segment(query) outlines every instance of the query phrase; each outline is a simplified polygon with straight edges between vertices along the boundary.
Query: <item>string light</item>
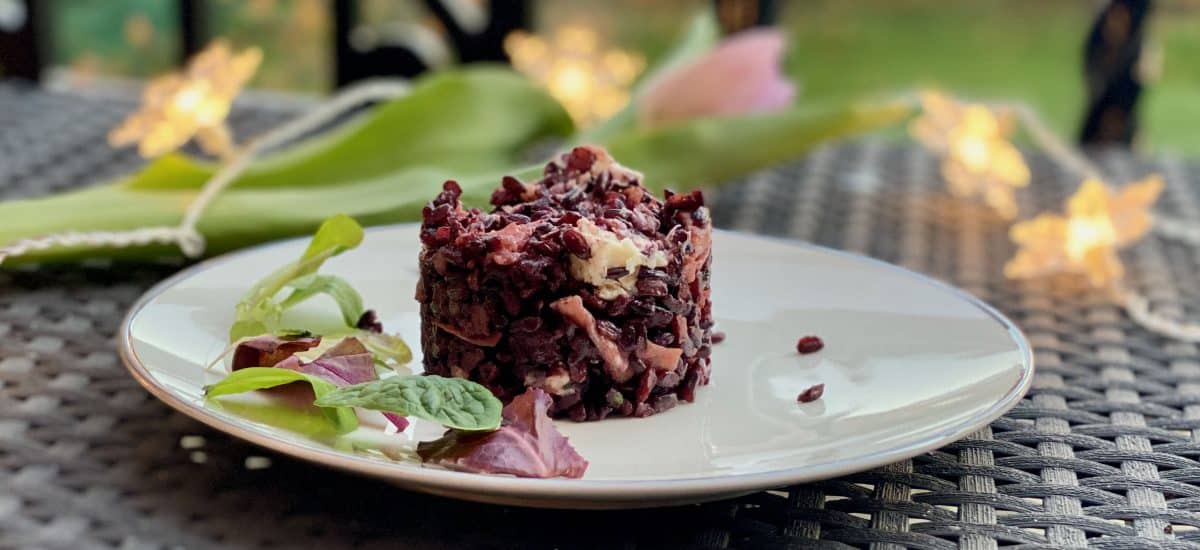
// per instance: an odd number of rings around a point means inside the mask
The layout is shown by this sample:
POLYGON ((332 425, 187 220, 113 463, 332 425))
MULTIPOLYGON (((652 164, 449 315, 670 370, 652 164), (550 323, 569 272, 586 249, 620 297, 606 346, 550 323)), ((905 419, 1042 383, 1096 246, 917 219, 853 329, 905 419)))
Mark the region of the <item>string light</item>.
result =
POLYGON ((254 47, 235 53, 225 40, 218 39, 194 56, 184 71, 167 74, 153 79, 143 91, 141 107, 108 135, 108 141, 114 148, 137 143, 139 153, 148 159, 177 149, 193 138, 208 153, 225 158, 232 156, 235 146, 226 119, 234 99, 257 69, 262 59, 261 51, 254 47))
POLYGON ((1041 152, 1067 171, 1074 172, 1085 180, 1068 200, 1064 214, 1046 213, 1011 226, 1010 237, 1019 250, 1003 269, 1008 278, 1030 278, 1062 272, 1083 274, 1094 288, 1104 289, 1135 323, 1159 335, 1187 342, 1200 342, 1200 325, 1154 311, 1148 299, 1123 283, 1125 272, 1118 251, 1137 242, 1151 231, 1168 238, 1200 246, 1200 227, 1178 220, 1152 217, 1151 209, 1164 188, 1161 176, 1153 175, 1114 191, 1103 182, 1102 172, 1088 158, 1056 136, 1027 104, 1002 104, 995 108, 961 103, 937 93, 922 94, 923 115, 910 126, 910 133, 943 159, 943 173, 952 191, 961 196, 981 195, 1007 219, 1016 216, 1015 189, 1028 184, 1029 172, 1018 152, 1007 139, 1018 121, 1041 152))
POLYGON ((910 133, 932 151, 942 157, 942 173, 953 195, 966 198, 979 197, 1005 219, 1014 219, 1018 212, 1014 189, 1028 186, 1030 172, 1021 154, 1008 139, 1016 128, 1015 119, 1011 113, 994 111, 985 105, 962 103, 936 91, 921 93, 922 115, 910 124, 910 133))
POLYGON ((1019 247, 1017 254, 1005 265, 1005 275, 1011 278, 1025 278, 1066 271, 1084 274, 1094 287, 1108 287, 1116 285, 1123 278, 1124 270, 1117 251, 1138 241, 1153 227, 1153 219, 1150 210, 1163 188, 1163 180, 1157 175, 1153 175, 1114 191, 1098 179, 1088 178, 1067 202, 1065 215, 1044 213, 1031 220, 1015 224, 1010 231, 1010 237, 1019 247))
POLYGON ((564 107, 579 126, 586 126, 613 115, 629 102, 631 85, 644 68, 645 62, 641 56, 621 49, 601 49, 597 34, 590 28, 568 24, 557 29, 550 40, 522 31, 514 31, 505 38, 504 47, 515 69, 543 85, 564 107))

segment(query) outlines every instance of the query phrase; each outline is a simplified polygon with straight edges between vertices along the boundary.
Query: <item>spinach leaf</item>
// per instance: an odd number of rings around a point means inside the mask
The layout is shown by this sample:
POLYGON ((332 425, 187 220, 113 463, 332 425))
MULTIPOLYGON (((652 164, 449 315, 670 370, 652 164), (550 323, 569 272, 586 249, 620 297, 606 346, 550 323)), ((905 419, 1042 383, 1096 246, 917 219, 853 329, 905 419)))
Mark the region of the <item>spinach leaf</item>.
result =
POLYGON ((336 389, 319 397, 314 404, 324 407, 355 407, 396 413, 405 416, 414 416, 437 422, 449 428, 467 431, 493 431, 500 427, 502 404, 487 388, 465 379, 434 376, 395 376, 386 379, 336 389))
POLYGON ((353 334, 367 347, 377 364, 391 368, 400 365, 404 365, 412 360, 412 354, 410 349, 402 338, 396 334, 380 333, 360 330, 353 334))

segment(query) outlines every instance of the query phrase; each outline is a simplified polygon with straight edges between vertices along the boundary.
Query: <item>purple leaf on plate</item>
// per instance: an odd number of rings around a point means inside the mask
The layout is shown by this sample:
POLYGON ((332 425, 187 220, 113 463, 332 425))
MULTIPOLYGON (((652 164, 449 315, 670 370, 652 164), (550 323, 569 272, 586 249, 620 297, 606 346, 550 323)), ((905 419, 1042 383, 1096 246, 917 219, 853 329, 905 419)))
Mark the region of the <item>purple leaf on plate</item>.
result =
POLYGON ((382 412, 382 415, 390 421, 396 428, 398 432, 404 432, 410 424, 406 417, 393 412, 382 412))
MULTIPOLYGON (((372 354, 358 339, 350 337, 344 339, 311 362, 305 362, 294 353, 311 349, 320 343, 320 337, 283 338, 271 335, 264 335, 239 344, 234 353, 233 370, 255 366, 268 366, 296 371, 323 379, 339 387, 349 386, 378 379, 372 354)), ((398 431, 403 432, 410 423, 405 417, 391 413, 384 413, 385 417, 396 426, 398 431)), ((298 398, 279 386, 279 392, 287 393, 286 397, 290 402, 298 398)), ((307 402, 311 403, 312 397, 305 392, 307 402)))
POLYGON ((296 353, 314 348, 320 344, 321 340, 320 336, 308 336, 286 337, 267 334, 249 339, 238 344, 234 352, 232 360, 232 370, 238 370, 243 368, 261 366, 273 366, 296 353))
POLYGON ((418 444, 418 453, 425 462, 438 464, 455 470, 478 473, 510 474, 518 477, 541 478, 559 477, 580 478, 586 470, 588 462, 579 455, 564 436, 556 429, 548 413, 553 400, 542 389, 531 388, 503 409, 503 425, 496 431, 486 433, 449 430, 442 438, 418 444))
POLYGON ((285 368, 320 377, 340 387, 377 380, 378 376, 374 366, 372 355, 360 341, 354 338, 346 338, 311 362, 305 363, 299 361, 278 363, 276 367, 285 368))

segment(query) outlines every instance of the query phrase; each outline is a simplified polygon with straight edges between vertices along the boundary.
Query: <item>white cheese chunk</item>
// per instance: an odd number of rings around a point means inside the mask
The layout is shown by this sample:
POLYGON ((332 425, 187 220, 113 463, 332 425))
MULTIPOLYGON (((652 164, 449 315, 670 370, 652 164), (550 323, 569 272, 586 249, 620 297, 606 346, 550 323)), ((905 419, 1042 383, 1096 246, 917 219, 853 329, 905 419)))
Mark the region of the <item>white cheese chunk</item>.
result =
POLYGON ((617 297, 630 295, 636 286, 639 269, 643 266, 655 268, 667 266, 667 257, 662 251, 650 250, 654 246, 639 235, 628 237, 619 237, 610 231, 600 228, 588 219, 581 219, 576 222, 576 226, 591 248, 591 257, 585 260, 572 255, 570 269, 572 276, 578 280, 591 284, 597 288, 597 295, 604 300, 611 300, 617 297), (625 268, 629 273, 617 278, 609 278, 607 274, 611 268, 625 268))

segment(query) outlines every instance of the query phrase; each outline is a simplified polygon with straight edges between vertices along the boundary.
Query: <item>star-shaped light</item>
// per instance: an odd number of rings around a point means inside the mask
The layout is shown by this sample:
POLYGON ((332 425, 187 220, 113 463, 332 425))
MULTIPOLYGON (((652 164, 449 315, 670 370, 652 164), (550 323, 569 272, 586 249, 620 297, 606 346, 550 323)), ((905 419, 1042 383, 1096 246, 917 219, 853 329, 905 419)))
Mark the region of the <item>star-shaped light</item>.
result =
POLYGON ((921 97, 923 114, 910 125, 910 133, 936 154, 942 157, 942 173, 953 195, 964 197, 980 197, 1004 219, 1016 218, 1017 209, 1014 190, 1029 184, 1030 172, 1019 151, 1009 140, 1016 127, 1014 117, 1009 113, 998 113, 983 105, 958 102, 938 92, 924 92, 921 97))
POLYGON ((175 150, 194 137, 204 150, 218 156, 229 156, 235 147, 225 121, 234 99, 259 66, 262 56, 260 49, 251 48, 235 53, 225 40, 217 40, 192 58, 186 70, 160 76, 151 81, 143 91, 141 108, 108 134, 108 142, 115 147, 137 143, 139 153, 145 157, 153 157, 175 150))
POLYGON ((1043 214, 1029 221, 1016 224, 1010 229, 1010 237, 1019 247, 1017 254, 1005 265, 1005 274, 1011 278, 1025 278, 1058 272, 1083 273, 1094 287, 1105 287, 1120 280, 1125 272, 1116 251, 1134 243, 1150 231, 1153 221, 1150 209, 1163 189, 1162 179, 1157 175, 1152 175, 1118 190, 1111 189, 1099 180, 1088 178, 1067 202, 1065 215, 1043 214))
POLYGON ((514 68, 545 86, 551 95, 561 102, 578 124, 585 125, 604 119, 616 113, 629 101, 631 84, 646 65, 642 56, 620 49, 600 49, 598 35, 592 30, 583 26, 567 25, 557 29, 550 40, 521 31, 516 31, 505 37, 504 46, 514 68))

